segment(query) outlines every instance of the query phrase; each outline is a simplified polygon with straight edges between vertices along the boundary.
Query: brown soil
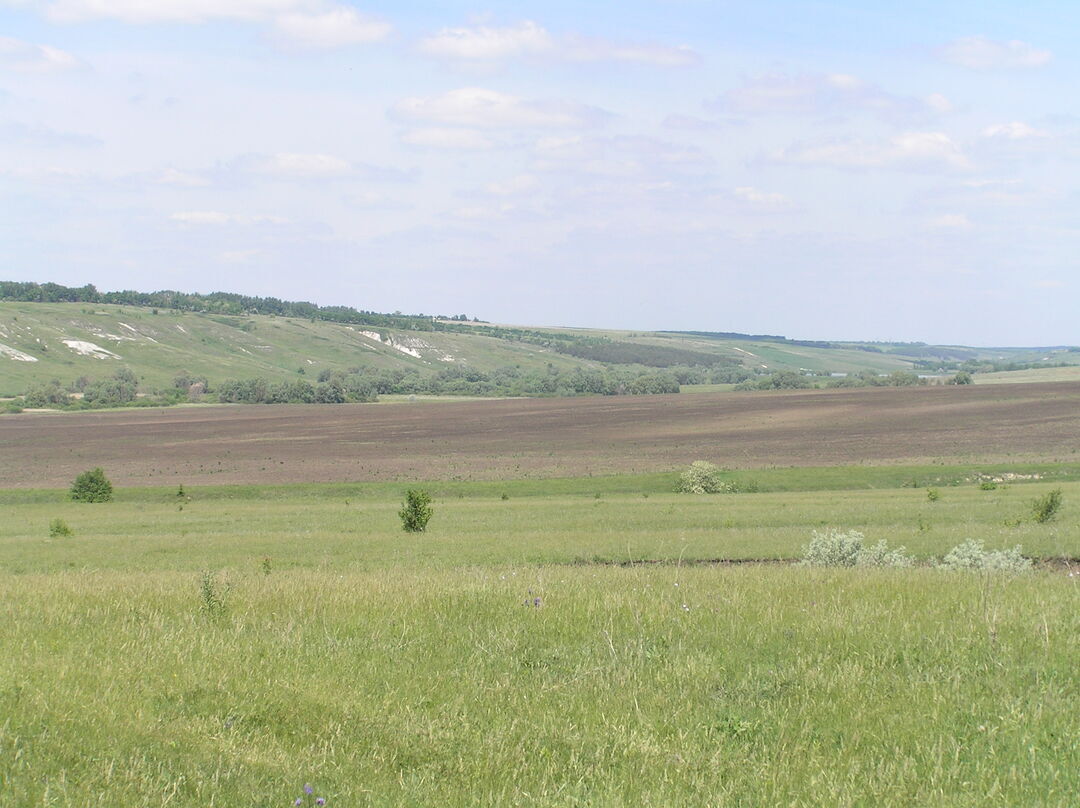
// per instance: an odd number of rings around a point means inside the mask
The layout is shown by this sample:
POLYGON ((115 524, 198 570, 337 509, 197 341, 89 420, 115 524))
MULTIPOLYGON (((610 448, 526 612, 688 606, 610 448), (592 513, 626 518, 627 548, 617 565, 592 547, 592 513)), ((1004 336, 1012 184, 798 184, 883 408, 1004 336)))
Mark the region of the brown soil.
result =
POLYGON ((216 483, 257 483, 399 479, 481 479, 579 475, 672 470, 700 458, 731 467, 916 462, 939 458, 958 460, 1075 460, 1080 443, 1080 383, 1043 384, 684 395, 607 398, 507 400, 379 405, 308 405, 208 407, 59 414, 29 413, 0 417, 0 487, 55 487, 67 485, 83 469, 101 465, 117 484, 216 483))

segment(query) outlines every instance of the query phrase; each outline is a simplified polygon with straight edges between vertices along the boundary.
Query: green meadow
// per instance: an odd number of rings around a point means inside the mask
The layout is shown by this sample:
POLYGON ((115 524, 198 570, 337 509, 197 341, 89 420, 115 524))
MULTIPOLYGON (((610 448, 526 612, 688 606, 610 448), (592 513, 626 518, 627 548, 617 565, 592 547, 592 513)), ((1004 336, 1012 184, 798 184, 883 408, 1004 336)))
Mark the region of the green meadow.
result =
POLYGON ((120 489, 111 503, 77 504, 57 490, 0 491, 0 806, 291 806, 308 782, 329 806, 1073 805, 1080 790, 1080 566, 1067 560, 1080 557, 1080 467, 1061 465, 1002 467, 933 466, 762 470, 731 475, 758 492, 697 496, 672 493, 675 474, 551 480, 429 483, 436 512, 425 534, 404 534, 397 514, 406 486, 387 483, 120 489), (905 546, 922 561, 912 569, 820 569, 792 564, 815 529, 861 530, 869 540, 905 546), (1052 561, 1025 575, 944 572, 930 562, 969 537, 1052 561), (1056 521, 1036 524, 1030 502, 1055 487, 1063 491, 1064 507, 1056 521), (54 519, 63 519, 74 535, 50 538, 54 519), (1018 475, 985 491, 978 481, 1006 474, 1018 475))

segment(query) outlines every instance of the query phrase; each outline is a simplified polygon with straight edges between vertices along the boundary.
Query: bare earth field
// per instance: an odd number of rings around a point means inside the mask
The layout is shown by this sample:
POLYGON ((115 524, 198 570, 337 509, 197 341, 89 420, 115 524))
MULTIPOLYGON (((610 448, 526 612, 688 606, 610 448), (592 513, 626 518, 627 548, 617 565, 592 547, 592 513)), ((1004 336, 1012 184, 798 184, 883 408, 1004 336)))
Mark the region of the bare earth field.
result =
POLYGON ((102 465, 117 484, 216 483, 268 483, 406 479, 492 479, 665 471, 702 459, 737 468, 914 462, 943 458, 993 462, 1003 459, 1045 461, 1074 459, 1080 444, 1080 383, 1041 384, 684 395, 608 398, 540 399, 368 405, 229 406, 85 413, 27 413, 0 418, 0 487, 62 487, 85 468, 102 465))

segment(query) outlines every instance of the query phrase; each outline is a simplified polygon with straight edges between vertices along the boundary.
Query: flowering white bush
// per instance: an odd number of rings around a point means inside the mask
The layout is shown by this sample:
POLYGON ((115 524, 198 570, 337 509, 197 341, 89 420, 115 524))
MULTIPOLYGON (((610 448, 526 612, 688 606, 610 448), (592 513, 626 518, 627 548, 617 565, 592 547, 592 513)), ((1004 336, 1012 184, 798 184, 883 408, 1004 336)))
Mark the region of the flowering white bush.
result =
POLYGON ((803 565, 812 566, 861 566, 908 567, 913 564, 913 559, 903 547, 890 549, 884 539, 873 546, 864 546, 865 537, 861 532, 852 530, 845 532, 831 529, 822 533, 813 530, 811 541, 803 547, 803 565))
POLYGON ((734 491, 734 486, 721 479, 722 469, 708 461, 695 461, 681 476, 676 491, 683 493, 701 494, 714 493, 728 493, 734 491))
POLYGON ((981 540, 968 539, 945 555, 937 567, 949 570, 991 570, 1012 572, 1016 573, 1029 571, 1033 566, 1031 560, 1023 556, 1020 545, 1007 550, 985 550, 981 540))

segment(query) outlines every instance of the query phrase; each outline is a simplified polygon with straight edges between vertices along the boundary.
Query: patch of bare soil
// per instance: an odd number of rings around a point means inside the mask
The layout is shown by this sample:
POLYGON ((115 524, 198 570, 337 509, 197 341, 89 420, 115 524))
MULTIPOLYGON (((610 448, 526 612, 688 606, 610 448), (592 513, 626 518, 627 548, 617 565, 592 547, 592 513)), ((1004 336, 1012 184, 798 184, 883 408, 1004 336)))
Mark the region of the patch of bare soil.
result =
POLYGON ((590 475, 672 470, 699 458, 736 468, 915 462, 936 458, 970 461, 1074 459, 1080 444, 1080 383, 706 394, 661 396, 474 401, 432 404, 231 406, 57 414, 29 413, 0 417, 0 487, 63 487, 84 469, 100 465, 120 485, 184 483, 265 483, 405 479, 481 479, 590 475))

